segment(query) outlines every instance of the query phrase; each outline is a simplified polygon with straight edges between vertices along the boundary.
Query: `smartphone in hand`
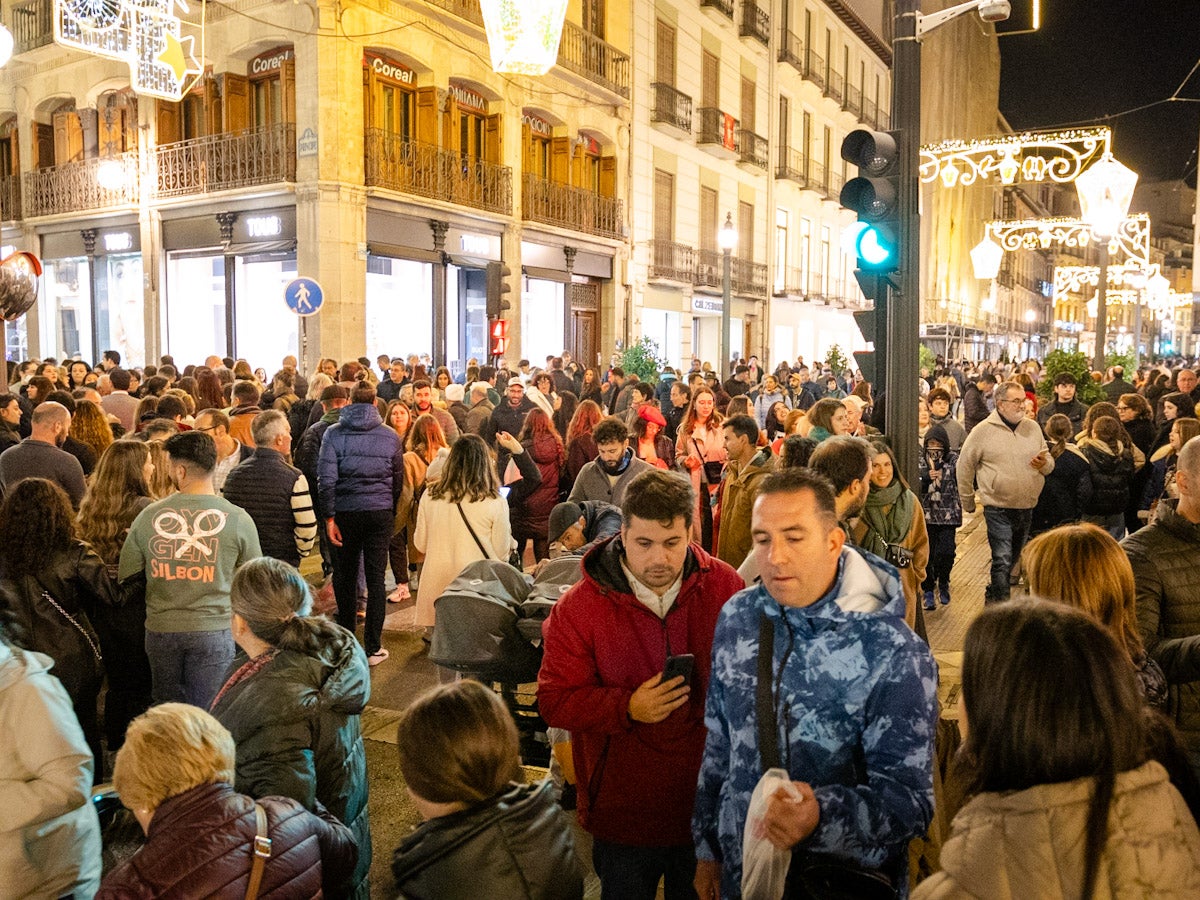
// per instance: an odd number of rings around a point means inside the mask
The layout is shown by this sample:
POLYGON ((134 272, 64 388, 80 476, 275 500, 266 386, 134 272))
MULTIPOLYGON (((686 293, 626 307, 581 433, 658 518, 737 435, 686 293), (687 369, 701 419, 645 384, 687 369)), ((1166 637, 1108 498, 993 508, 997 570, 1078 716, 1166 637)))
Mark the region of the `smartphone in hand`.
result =
POLYGON ((683 685, 690 685, 695 658, 693 654, 672 655, 666 659, 662 679, 663 684, 680 676, 684 678, 683 685))

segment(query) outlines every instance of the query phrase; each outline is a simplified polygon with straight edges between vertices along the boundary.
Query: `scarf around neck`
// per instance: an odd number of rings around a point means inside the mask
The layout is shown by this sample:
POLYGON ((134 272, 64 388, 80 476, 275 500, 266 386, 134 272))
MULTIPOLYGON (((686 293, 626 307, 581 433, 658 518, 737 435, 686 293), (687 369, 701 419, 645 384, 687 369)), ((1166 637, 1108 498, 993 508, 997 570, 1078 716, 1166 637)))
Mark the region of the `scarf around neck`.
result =
POLYGON ((912 523, 914 494, 904 487, 899 478, 895 478, 887 488, 879 489, 871 487, 861 519, 868 525, 867 549, 881 557, 885 556, 886 546, 877 547, 872 544, 892 544, 901 543, 908 533, 912 523))

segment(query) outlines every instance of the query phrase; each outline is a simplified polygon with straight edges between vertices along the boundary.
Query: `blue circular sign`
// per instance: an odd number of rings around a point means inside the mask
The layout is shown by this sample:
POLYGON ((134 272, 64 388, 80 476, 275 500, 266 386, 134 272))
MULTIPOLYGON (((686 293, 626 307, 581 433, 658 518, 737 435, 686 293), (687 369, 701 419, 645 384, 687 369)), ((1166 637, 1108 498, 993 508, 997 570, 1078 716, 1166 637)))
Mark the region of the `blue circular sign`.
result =
POLYGON ((323 303, 323 291, 317 280, 301 277, 293 280, 287 284, 284 290, 284 298, 289 310, 297 315, 304 316, 314 315, 319 311, 323 303))

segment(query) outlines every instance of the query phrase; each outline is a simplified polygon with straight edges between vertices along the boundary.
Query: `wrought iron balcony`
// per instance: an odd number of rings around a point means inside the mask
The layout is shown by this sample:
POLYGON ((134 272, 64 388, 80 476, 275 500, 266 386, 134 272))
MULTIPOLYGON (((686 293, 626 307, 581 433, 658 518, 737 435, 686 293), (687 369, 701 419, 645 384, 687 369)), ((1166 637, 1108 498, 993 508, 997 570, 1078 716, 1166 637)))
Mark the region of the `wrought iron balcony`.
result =
POLYGON ((530 173, 524 173, 522 181, 522 213, 524 219, 603 237, 619 239, 623 236, 623 206, 620 200, 603 196, 582 188, 553 182, 530 173))
POLYGON ((487 162, 435 146, 406 140, 382 129, 367 129, 366 134, 365 185, 380 187, 426 198, 441 200, 509 216, 512 211, 512 173, 509 167, 487 162))
POLYGON ((26 173, 22 176, 24 190, 23 203, 24 213, 27 218, 90 210, 136 205, 139 198, 138 153, 134 151, 107 158, 92 158, 26 173), (108 182, 109 186, 104 186, 101 181, 108 182))
POLYGON ((840 103, 843 97, 844 91, 844 80, 842 74, 830 68, 825 86, 824 94, 840 103))
POLYGON ((242 134, 219 134, 158 146, 153 153, 156 175, 154 189, 156 197, 170 197, 199 194, 266 184, 295 181, 295 125, 283 123, 253 130, 242 134))
POLYGON ((801 37, 795 33, 784 29, 781 33, 778 55, 778 60, 789 64, 799 72, 802 76, 805 71, 805 55, 803 41, 801 37))
POLYGON ((691 280, 694 285, 700 287, 723 288, 723 251, 701 249, 695 252, 696 265, 691 280))
POLYGON ((692 98, 666 83, 657 82, 651 85, 654 97, 651 119, 651 123, 663 123, 671 127, 690 134, 692 129, 692 98))
POLYGON ((802 76, 823 88, 825 84, 825 61, 818 53, 810 48, 807 52, 806 59, 806 65, 802 76))
POLYGON ((804 298, 806 291, 806 272, 800 267, 783 267, 775 270, 772 288, 774 296, 787 296, 797 298, 804 298))
POLYGON ((53 43, 53 5, 51 0, 24 0, 13 4, 10 8, 10 22, 14 45, 13 52, 15 56, 53 43))
POLYGON ((658 239, 650 241, 650 250, 651 260, 648 274, 651 279, 688 283, 692 282, 695 271, 695 250, 692 246, 658 239))
POLYGON ((728 18, 733 19, 733 0, 700 0, 700 5, 702 9, 708 8, 714 10, 728 18))
POLYGON ((440 8, 480 27, 485 27, 480 7, 479 0, 425 0, 430 5, 440 8))
POLYGON ((737 146, 739 157, 739 163, 754 167, 766 171, 769 166, 769 149, 767 139, 746 129, 738 129, 737 134, 737 146))
POLYGON ((616 48, 567 20, 563 27, 558 56, 558 65, 586 78, 626 99, 630 97, 630 58, 616 48))
POLYGON ((828 173, 824 165, 813 160, 809 160, 808 180, 807 185, 808 188, 826 197, 829 197, 829 192, 828 173))
POLYGON ((859 121, 869 126, 873 127, 877 114, 877 106, 874 101, 864 98, 861 111, 859 117, 859 121))
POLYGON ((741 20, 739 27, 739 36, 756 39, 765 46, 769 43, 770 16, 768 11, 760 7, 755 0, 743 0, 741 20))
POLYGON ((736 294, 759 296, 765 296, 767 292, 767 265, 736 257, 731 260, 731 274, 732 292, 736 294))
POLYGON ((738 120, 715 107, 706 107, 698 110, 699 125, 698 144, 707 151, 718 157, 730 159, 738 157, 737 142, 738 120))
POLYGON ((16 221, 22 218, 20 175, 0 176, 0 221, 16 221))
POLYGON ((862 97, 860 89, 852 85, 847 85, 843 100, 843 109, 849 111, 857 116, 861 113, 862 105, 862 97))
POLYGON ((808 179, 806 158, 800 150, 786 146, 779 147, 779 153, 776 170, 776 178, 790 180, 802 186, 806 186, 808 179))

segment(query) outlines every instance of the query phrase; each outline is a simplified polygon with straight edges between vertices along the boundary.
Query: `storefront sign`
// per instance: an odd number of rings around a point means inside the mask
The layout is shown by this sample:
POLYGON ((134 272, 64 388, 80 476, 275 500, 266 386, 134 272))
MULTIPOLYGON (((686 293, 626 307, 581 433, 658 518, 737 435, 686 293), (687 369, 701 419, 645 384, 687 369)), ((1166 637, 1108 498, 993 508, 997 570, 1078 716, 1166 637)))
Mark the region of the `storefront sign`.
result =
POLYGON ((250 238, 276 237, 282 234, 282 219, 278 216, 257 216, 255 217, 247 217, 246 222, 247 232, 250 238))
POLYGON ((416 75, 415 71, 403 65, 368 52, 364 54, 364 65, 369 67, 376 75, 407 85, 415 85, 416 75))
POLYGON ((297 156, 302 157, 307 157, 316 156, 318 152, 318 146, 317 133, 310 127, 304 130, 298 139, 297 144, 297 156))
POLYGON ((579 137, 585 152, 590 155, 599 156, 601 152, 600 144, 596 139, 582 133, 579 137))
POLYGON ((719 297, 713 297, 705 295, 693 295, 692 300, 692 306, 693 312, 700 312, 721 313, 723 306, 723 300, 719 297))
POLYGON ((539 117, 530 113, 523 113, 522 118, 522 122, 530 127, 531 130, 536 134, 547 137, 551 137, 553 129, 550 123, 539 117))
POLYGON ((250 75, 266 75, 279 70, 284 62, 293 58, 293 48, 285 49, 271 51, 252 60, 250 66, 250 75))
POLYGON ((460 108, 466 111, 486 115, 488 101, 479 93, 458 83, 451 81, 448 88, 450 93, 460 108))
POLYGON ((477 256, 489 256, 491 249, 491 241, 488 237, 468 234, 463 234, 460 238, 460 248, 462 253, 477 256))
POLYGON ((103 241, 105 249, 108 253, 130 251, 133 246, 133 242, 132 235, 128 232, 117 232, 103 235, 103 241))

